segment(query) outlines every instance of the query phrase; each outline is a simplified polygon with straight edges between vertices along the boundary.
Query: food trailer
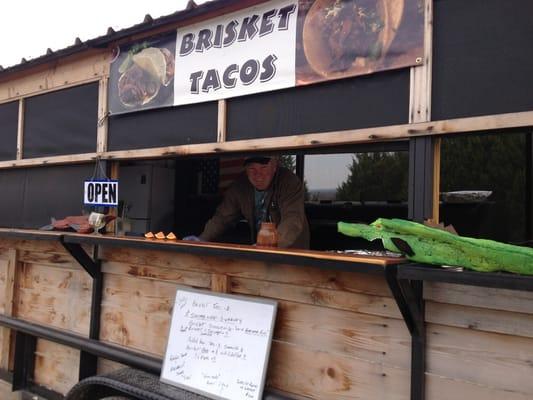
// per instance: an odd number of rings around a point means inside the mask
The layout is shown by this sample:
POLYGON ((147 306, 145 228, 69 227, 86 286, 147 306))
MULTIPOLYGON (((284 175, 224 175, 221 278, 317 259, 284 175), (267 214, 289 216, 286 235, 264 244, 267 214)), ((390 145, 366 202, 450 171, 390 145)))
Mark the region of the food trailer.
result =
POLYGON ((177 286, 276 301, 278 308, 266 376, 264 399, 444 399, 524 400, 533 398, 533 276, 487 273, 409 263, 405 258, 383 252, 378 244, 343 236, 336 231, 337 221, 369 223, 382 216, 453 225, 459 234, 531 247, 533 240, 533 79, 533 55, 530 50, 532 2, 524 0, 373 0, 363 1, 309 0, 216 0, 155 19, 148 15, 137 25, 87 41, 73 40, 73 45, 0 70, 0 181, 3 188, 0 204, 0 398, 19 399, 25 392, 44 399, 62 399, 80 383, 95 398, 111 395, 151 399, 135 384, 160 375, 177 286), (189 242, 178 239, 201 232, 248 154, 275 154, 306 183, 305 208, 311 231, 310 250, 253 247, 242 222, 217 242, 189 242), (119 217, 102 235, 40 229, 56 219, 82 214, 84 181, 118 181, 118 207, 98 210, 119 217), (174 233, 178 240, 145 238, 148 232, 174 233))

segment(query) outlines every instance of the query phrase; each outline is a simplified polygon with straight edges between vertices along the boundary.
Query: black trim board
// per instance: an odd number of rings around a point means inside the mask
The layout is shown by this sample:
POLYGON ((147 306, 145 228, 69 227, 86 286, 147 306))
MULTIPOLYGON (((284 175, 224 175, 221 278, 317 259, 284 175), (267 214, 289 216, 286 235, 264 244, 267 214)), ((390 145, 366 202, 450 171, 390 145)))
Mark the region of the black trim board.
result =
POLYGON ((398 267, 398 279, 431 281, 466 285, 525 291, 533 291, 533 276, 520 275, 502 272, 480 272, 465 270, 462 271, 455 268, 445 268, 438 266, 419 264, 405 264, 398 267))

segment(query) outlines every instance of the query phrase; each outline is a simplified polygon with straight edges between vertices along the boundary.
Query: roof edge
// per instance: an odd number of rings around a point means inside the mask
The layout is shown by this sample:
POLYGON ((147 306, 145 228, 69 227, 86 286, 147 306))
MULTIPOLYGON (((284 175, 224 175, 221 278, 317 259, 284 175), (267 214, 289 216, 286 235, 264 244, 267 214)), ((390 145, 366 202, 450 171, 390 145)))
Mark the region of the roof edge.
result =
POLYGON ((211 12, 215 12, 220 10, 243 2, 239 0, 213 0, 197 6, 193 1, 189 1, 186 8, 171 14, 154 19, 145 17, 143 22, 121 30, 116 32, 109 28, 105 35, 82 42, 77 36, 74 45, 56 51, 52 51, 48 48, 45 54, 31 60, 27 60, 23 58, 21 63, 4 68, 0 68, 0 80, 4 79, 8 76, 20 72, 80 53, 85 50, 107 48, 110 43, 116 42, 131 36, 142 34, 161 27, 190 19, 211 12))

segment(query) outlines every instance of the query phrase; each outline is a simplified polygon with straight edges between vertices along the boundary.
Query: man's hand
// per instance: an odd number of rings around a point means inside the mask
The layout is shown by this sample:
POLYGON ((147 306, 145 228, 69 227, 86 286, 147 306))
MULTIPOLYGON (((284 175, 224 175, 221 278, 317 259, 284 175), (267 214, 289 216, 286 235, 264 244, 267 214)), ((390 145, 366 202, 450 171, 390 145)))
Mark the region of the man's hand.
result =
POLYGON ((202 240, 198 237, 194 235, 190 235, 183 237, 182 241, 183 240, 188 241, 200 241, 202 240))

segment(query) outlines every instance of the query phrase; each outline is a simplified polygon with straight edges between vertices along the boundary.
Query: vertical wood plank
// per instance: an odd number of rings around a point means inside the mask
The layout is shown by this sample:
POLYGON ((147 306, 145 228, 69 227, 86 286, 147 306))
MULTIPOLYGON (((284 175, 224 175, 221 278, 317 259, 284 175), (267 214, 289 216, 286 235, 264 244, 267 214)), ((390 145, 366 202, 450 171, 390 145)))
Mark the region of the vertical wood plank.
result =
MULTIPOLYGON (((14 305, 15 304, 14 297, 15 276, 17 272, 17 262, 18 264, 17 251, 12 248, 7 251, 8 259, 5 284, 4 301, 5 306, 4 315, 10 317, 14 314, 14 305)), ((1 344, 1 352, 0 369, 8 370, 12 361, 10 355, 14 352, 11 352, 11 344, 13 343, 12 332, 9 328, 3 328, 3 332, 1 344)))
POLYGON ((227 120, 227 103, 225 99, 223 99, 218 101, 218 109, 217 132, 217 142, 226 142, 227 120))
POLYGON ((16 159, 20 161, 23 157, 23 153, 24 123, 24 118, 25 102, 24 98, 19 99, 18 121, 17 138, 17 142, 16 159))
MULTIPOLYGON (((119 178, 119 165, 120 165, 118 161, 113 161, 115 162, 111 162, 110 171, 110 178, 118 180, 119 178)), ((116 219, 111 223, 110 223, 106 229, 108 233, 116 233, 117 231, 117 219, 116 219)), ((112 207, 114 208, 110 208, 109 214, 113 216, 118 217, 118 207, 112 207)))
POLYGON ((96 151, 99 153, 107 151, 108 127, 108 83, 108 75, 101 78, 99 82, 98 103, 98 113, 97 136, 97 142, 96 151))
POLYGON ((35 354, 35 366, 33 380, 36 384, 40 385, 64 395, 69 391, 72 386, 78 382, 80 350, 42 339, 38 339, 35 354))
POLYGON ((431 91, 432 51, 433 11, 433 0, 425 0, 424 43, 425 43, 423 65, 412 67, 410 73, 410 94, 409 117, 409 123, 427 122, 431 120, 431 91))
POLYGON ((22 399, 22 395, 21 391, 13 392, 12 391, 11 383, 8 382, 3 380, 0 380, 0 398, 4 400, 20 400, 22 399))
POLYGON ((212 274, 211 275, 211 290, 215 292, 225 293, 229 293, 230 289, 230 281, 228 276, 224 274, 218 274, 214 273, 212 274))

